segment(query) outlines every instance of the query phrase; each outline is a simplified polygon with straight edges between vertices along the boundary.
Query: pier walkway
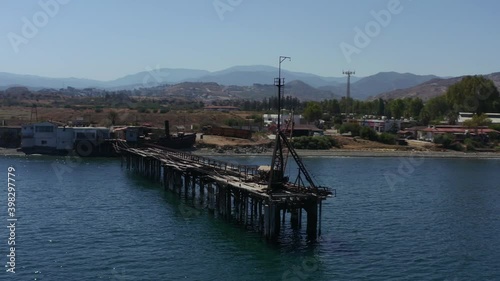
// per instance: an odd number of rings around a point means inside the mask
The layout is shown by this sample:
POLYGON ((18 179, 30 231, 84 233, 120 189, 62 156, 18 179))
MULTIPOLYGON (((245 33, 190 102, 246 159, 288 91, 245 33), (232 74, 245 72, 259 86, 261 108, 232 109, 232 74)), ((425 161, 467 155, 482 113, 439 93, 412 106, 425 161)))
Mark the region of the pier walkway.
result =
POLYGON ((279 188, 273 187, 272 191, 268 185, 269 169, 264 169, 254 166, 239 165, 152 145, 146 148, 119 147, 122 158, 122 164, 126 164, 127 169, 137 173, 153 181, 161 183, 164 188, 185 196, 185 198, 194 200, 217 216, 244 226, 249 229, 257 231, 269 239, 274 239, 278 237, 282 226, 289 220, 292 228, 297 229, 302 228, 302 218, 306 220, 306 232, 309 240, 315 240, 321 233, 321 209, 322 201, 328 197, 335 196, 335 191, 322 187, 316 187, 312 188, 284 181, 279 188))

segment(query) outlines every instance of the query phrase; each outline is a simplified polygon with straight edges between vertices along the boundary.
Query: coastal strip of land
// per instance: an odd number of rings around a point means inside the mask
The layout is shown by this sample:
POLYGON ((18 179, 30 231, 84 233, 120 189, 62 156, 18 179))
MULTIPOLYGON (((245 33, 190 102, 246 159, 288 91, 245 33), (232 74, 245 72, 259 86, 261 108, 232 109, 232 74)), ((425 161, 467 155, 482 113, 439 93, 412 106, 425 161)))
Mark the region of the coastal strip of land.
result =
MULTIPOLYGON (((341 149, 333 149, 329 150, 296 150, 301 157, 415 157, 438 158, 461 158, 500 159, 500 153, 488 152, 466 152, 468 153, 451 151, 401 151, 379 150, 363 150, 341 149)), ((232 151, 227 150, 222 153, 208 149, 202 149, 193 151, 194 154, 205 156, 271 156, 272 152, 269 151, 261 153, 235 153, 232 151)))
MULTIPOLYGON (((437 158, 455 158, 488 159, 500 159, 500 153, 490 152, 467 152, 445 151, 402 151, 380 150, 364 150, 342 149, 332 149, 328 150, 296 150, 301 157, 414 157, 437 158)), ((215 151, 211 149, 204 148, 191 151, 191 153, 202 156, 214 157, 219 156, 272 156, 272 151, 267 151, 259 153, 252 152, 236 153, 232 150, 215 151)), ((0 148, 0 156, 25 156, 25 154, 14 149, 8 148, 0 148)))

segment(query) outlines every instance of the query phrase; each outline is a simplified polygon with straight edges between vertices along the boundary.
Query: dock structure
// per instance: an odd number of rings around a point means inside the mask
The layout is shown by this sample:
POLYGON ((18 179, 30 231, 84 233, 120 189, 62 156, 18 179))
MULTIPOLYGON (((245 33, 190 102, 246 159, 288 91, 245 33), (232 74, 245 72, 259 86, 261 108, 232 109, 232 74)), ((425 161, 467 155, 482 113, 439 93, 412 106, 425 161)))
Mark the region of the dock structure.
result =
POLYGON ((146 148, 120 148, 123 163, 130 170, 161 184, 165 190, 169 190, 197 203, 196 205, 208 210, 218 217, 238 224, 248 229, 257 231, 267 238, 273 240, 279 237, 281 227, 286 225, 287 217, 293 229, 302 229, 302 217, 306 219, 306 232, 309 240, 316 240, 321 233, 321 217, 322 201, 335 194, 327 188, 308 188, 300 184, 300 179, 294 183, 284 182, 278 188, 269 186, 269 169, 260 169, 255 166, 247 166, 234 164, 188 153, 154 146, 146 148))
MULTIPOLYGON (((219 217, 257 231, 267 238, 274 240, 278 237, 288 217, 292 229, 301 229, 303 224, 301 219, 306 218, 306 231, 308 240, 316 240, 321 234, 321 223, 322 201, 328 197, 335 196, 335 190, 316 185, 301 159, 297 153, 285 132, 281 127, 281 99, 284 94, 283 90, 285 85, 284 80, 281 76, 281 63, 291 57, 279 56, 279 77, 274 79, 278 90, 278 112, 276 136, 273 153, 270 166, 254 167, 233 164, 169 149, 154 145, 140 149, 121 146, 114 148, 121 152, 123 158, 126 162, 127 168, 162 184, 166 190, 171 190, 186 198, 195 199, 202 207, 211 211, 219 217), (285 168, 287 164, 289 154, 298 166, 298 175, 293 183, 289 181, 289 177, 285 176, 285 168)), ((293 124, 293 120, 289 120, 289 124, 293 124)))

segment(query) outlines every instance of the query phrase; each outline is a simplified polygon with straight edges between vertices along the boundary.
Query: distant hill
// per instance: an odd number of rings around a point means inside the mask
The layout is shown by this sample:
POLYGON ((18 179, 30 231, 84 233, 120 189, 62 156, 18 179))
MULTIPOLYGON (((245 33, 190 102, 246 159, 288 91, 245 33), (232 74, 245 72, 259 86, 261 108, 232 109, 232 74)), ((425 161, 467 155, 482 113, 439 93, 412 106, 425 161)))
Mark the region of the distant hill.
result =
MULTIPOLYGON (((189 69, 165 68, 153 68, 133 74, 109 81, 101 81, 88 79, 74 78, 50 78, 33 75, 24 75, 0 72, 0 88, 6 88, 14 86, 23 86, 31 88, 52 88, 56 89, 69 87, 80 88, 130 89, 152 87, 164 84, 177 84, 183 82, 214 82, 225 85, 250 86, 256 83, 263 84, 273 84, 275 76, 278 76, 278 68, 270 66, 236 66, 220 71, 210 72, 205 70, 189 69)), ((300 80, 315 87, 330 85, 335 85, 346 81, 344 77, 325 77, 308 73, 295 72, 283 70, 282 75, 287 81, 300 80)))
POLYGON ((301 100, 313 100, 318 101, 335 98, 337 99, 341 98, 341 96, 332 91, 328 90, 322 90, 314 87, 299 80, 295 80, 285 84, 285 95, 290 95, 297 98, 301 100))
MULTIPOLYGON (((69 87, 80 88, 130 89, 144 87, 152 87, 164 84, 177 84, 183 82, 214 82, 225 85, 250 86, 254 84, 273 84, 274 78, 278 76, 278 68, 269 66, 260 66, 236 66, 221 71, 211 72, 205 70, 187 69, 157 68, 153 68, 137 73, 129 75, 110 81, 100 81, 87 79, 73 78, 50 78, 32 75, 25 75, 6 73, 0 73, 0 88, 4 89, 13 86, 25 86, 32 89, 47 88, 54 88, 56 89, 69 87)), ((340 83, 345 83, 346 77, 325 77, 308 73, 295 72, 283 70, 282 75, 287 81, 300 80, 314 87, 332 85, 336 85, 340 83)), ((353 77, 353 82, 360 78, 353 77)))
POLYGON ((351 97, 363 100, 375 95, 394 90, 409 88, 439 77, 432 75, 417 75, 409 73, 385 72, 379 72, 381 73, 366 77, 352 84, 351 91, 351 97))
MULTIPOLYGON (((48 89, 57 89, 71 87, 79 89, 92 88, 111 90, 125 90, 163 86, 176 85, 182 83, 213 83, 217 89, 207 91, 203 89, 195 91, 195 96, 199 94, 209 96, 219 91, 218 95, 224 96, 229 95, 225 98, 239 97, 251 99, 258 99, 271 96, 276 94, 276 88, 273 84, 274 80, 278 74, 278 69, 271 66, 256 65, 252 66, 236 66, 219 71, 212 72, 193 69, 153 68, 140 72, 109 81, 104 81, 76 78, 50 78, 32 75, 23 75, 0 72, 0 91, 15 86, 24 86, 31 90, 48 89)), ((409 73, 382 72, 364 78, 356 77, 351 77, 351 96, 356 99, 364 100, 368 98, 393 98, 411 96, 418 96, 425 99, 444 93, 449 86, 459 81, 462 77, 442 78, 432 75, 417 75, 409 73)), ((346 77, 326 77, 307 73, 282 70, 282 75, 285 79, 286 85, 285 92, 302 100, 318 100, 329 99, 333 97, 339 98, 345 96, 346 90, 346 77)), ((500 85, 500 73, 493 73, 485 76, 495 81, 496 85, 500 85)), ((184 91, 189 95, 193 94, 181 87, 185 90, 175 90, 176 96, 184 91)))
POLYGON ((493 81, 497 88, 500 90, 500 72, 495 72, 497 73, 488 74, 490 75, 485 75, 485 77, 493 81))
POLYGON ((8 73, 4 72, 0 72, 0 88, 4 89, 9 87, 18 86, 22 86, 30 88, 34 88, 38 89, 43 88, 56 88, 56 89, 69 87, 81 88, 96 87, 100 87, 104 86, 102 81, 93 80, 89 79, 71 78, 50 78, 33 75, 24 75, 8 73))
MULTIPOLYGON (((373 98, 393 99, 411 97, 419 97, 425 101, 431 98, 442 95, 447 91, 448 87, 452 85, 461 81, 464 76, 456 77, 444 79, 440 78, 433 79, 431 80, 413 87, 391 91, 374 96, 373 98)), ((485 77, 492 80, 496 86, 500 89, 500 72, 485 75, 485 77)))
MULTIPOLYGON (((199 82, 214 82, 226 85, 247 86, 255 84, 273 84, 274 80, 278 75, 278 68, 269 66, 236 66, 221 71, 213 72, 205 76, 194 79, 199 82)), ((284 77, 286 81, 300 80, 314 87, 319 87, 329 85, 334 85, 345 82, 345 77, 328 77, 320 76, 308 73, 296 72, 282 70, 282 77, 284 77)))
POLYGON ((134 74, 128 75, 124 77, 102 83, 106 89, 115 87, 125 88, 130 87, 134 88, 141 87, 149 87, 164 84, 171 84, 178 83, 201 77, 211 72, 203 70, 187 69, 156 68, 150 68, 145 71, 134 74))
MULTIPOLYGON (((261 100, 264 98, 275 97, 277 93, 277 87, 269 84, 255 84, 251 86, 239 86, 235 85, 227 86, 212 82, 184 82, 175 85, 165 86, 162 91, 164 96, 175 97, 182 97, 194 99, 201 99, 205 101, 225 99, 235 98, 239 98, 251 100, 261 100)), ((329 91, 320 90, 298 80, 296 80, 286 83, 284 92, 285 96, 289 96, 303 100, 309 100, 320 101, 325 99, 340 98, 340 97, 329 91)))
MULTIPOLYGON (((377 74, 362 78, 356 81, 351 78, 351 97, 355 99, 364 100, 379 94, 398 89, 403 89, 415 86, 432 79, 438 78, 437 76, 431 75, 417 75, 409 73, 386 72, 382 72, 377 74)), ((347 86, 346 82, 341 84, 318 87, 322 90, 334 92, 342 96, 346 96, 347 86)))

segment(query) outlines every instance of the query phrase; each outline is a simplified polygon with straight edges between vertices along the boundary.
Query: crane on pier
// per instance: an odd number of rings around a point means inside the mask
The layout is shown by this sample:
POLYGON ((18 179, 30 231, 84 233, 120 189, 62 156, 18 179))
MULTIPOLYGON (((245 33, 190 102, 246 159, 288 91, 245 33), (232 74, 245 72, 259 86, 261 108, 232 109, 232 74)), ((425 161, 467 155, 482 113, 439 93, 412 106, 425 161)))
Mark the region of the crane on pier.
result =
MULTIPOLYGON (((291 155, 298 167, 298 174, 293 187, 306 191, 327 196, 332 194, 328 188, 316 185, 313 179, 301 159, 288 139, 285 133, 281 128, 281 114, 282 106, 281 101, 284 90, 284 78, 281 77, 281 63, 286 60, 291 60, 291 57, 281 56, 279 58, 279 74, 278 78, 275 78, 274 84, 278 89, 278 113, 276 135, 268 181, 268 191, 271 193, 283 189, 288 182, 288 178, 284 174, 285 167, 287 160, 288 155, 291 155)), ((293 122, 293 118, 288 122, 293 122)))

